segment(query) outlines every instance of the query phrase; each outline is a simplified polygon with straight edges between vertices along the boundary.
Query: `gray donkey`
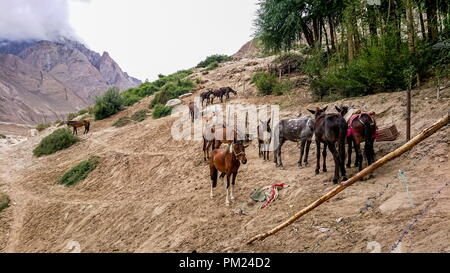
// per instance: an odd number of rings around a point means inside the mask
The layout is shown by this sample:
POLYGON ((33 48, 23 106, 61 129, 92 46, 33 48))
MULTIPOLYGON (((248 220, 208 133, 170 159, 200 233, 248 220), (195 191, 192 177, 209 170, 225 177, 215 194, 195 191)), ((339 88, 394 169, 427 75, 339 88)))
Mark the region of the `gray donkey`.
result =
POLYGON ((275 143, 274 162, 276 163, 276 167, 283 167, 281 156, 281 150, 282 146, 287 139, 294 142, 301 142, 300 153, 300 158, 297 165, 298 167, 302 167, 302 160, 305 150, 305 144, 306 146, 306 152, 304 162, 306 167, 308 163, 308 157, 310 145, 314 134, 314 119, 310 117, 306 116, 304 117, 287 119, 281 120, 277 126, 279 128, 274 130, 275 135, 274 136, 275 143))

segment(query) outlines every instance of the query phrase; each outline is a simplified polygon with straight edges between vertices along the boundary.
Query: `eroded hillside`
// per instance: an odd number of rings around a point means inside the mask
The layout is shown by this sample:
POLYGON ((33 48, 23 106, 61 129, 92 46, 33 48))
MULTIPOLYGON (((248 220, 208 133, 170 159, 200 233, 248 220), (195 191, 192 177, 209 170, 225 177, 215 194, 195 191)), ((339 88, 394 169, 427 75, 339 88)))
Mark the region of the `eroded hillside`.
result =
MULTIPOLYGON (((235 189, 236 200, 231 207, 225 207, 225 189, 220 181, 214 199, 209 198, 209 168, 203 160, 200 141, 175 141, 171 136, 171 127, 176 118, 167 117, 156 120, 150 118, 118 129, 110 125, 118 118, 148 107, 150 96, 130 108, 106 120, 93 122, 90 134, 82 136, 82 141, 67 149, 52 155, 38 158, 32 156, 32 149, 48 131, 19 144, 0 150, 0 189, 11 197, 11 206, 0 213, 0 252, 70 252, 78 244, 82 252, 226 252, 370 252, 378 246, 383 253, 394 249, 401 252, 450 252, 450 201, 449 126, 445 127, 404 155, 375 172, 375 178, 359 182, 284 230, 265 240, 249 246, 241 246, 244 241, 254 235, 272 228, 332 188, 332 172, 314 175, 315 145, 311 147, 309 167, 297 168, 298 150, 296 143, 286 143, 283 147, 284 169, 278 169, 273 162, 265 162, 259 158, 255 140, 247 150, 248 163, 241 166, 235 189), (248 202, 251 190, 282 182, 290 186, 282 190, 278 199, 266 208, 249 215, 235 213, 241 203, 248 202), (65 187, 57 184, 57 180, 69 169, 91 155, 99 155, 103 161, 84 181, 73 187, 65 187), (405 171, 406 180, 398 176, 399 170, 405 171)), ((328 104, 314 103, 301 75, 292 76, 300 83, 292 95, 258 97, 249 80, 252 73, 267 65, 271 58, 261 59, 247 59, 226 63, 205 75, 198 71, 191 78, 201 78, 203 82, 196 92, 212 87, 230 86, 238 90, 238 96, 225 103, 242 104, 279 104, 284 118, 307 114, 306 108, 328 104)), ((404 143, 405 92, 379 94, 329 103, 331 110, 333 105, 350 104, 376 112, 378 125, 395 124, 402 135, 394 142, 375 143, 375 150, 378 158, 404 143)), ((433 88, 413 90, 412 131, 415 135, 448 112, 450 88, 443 90, 441 100, 437 102, 433 88)), ((328 166, 333 166, 332 157, 328 155, 328 166)), ((357 173, 353 167, 348 173, 357 173)), ((186 103, 193 97, 184 99, 186 103)))

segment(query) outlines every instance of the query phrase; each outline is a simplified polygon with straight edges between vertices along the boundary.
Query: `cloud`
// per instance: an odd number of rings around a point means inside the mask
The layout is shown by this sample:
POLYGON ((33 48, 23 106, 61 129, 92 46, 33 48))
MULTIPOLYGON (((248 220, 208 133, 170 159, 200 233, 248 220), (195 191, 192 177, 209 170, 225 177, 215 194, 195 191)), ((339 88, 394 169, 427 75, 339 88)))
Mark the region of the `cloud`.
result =
POLYGON ((69 23, 69 16, 68 5, 69 1, 76 1, 89 2, 89 0, 0 0, 0 39, 19 40, 39 39, 50 40, 55 40, 61 37, 65 37, 71 39, 79 40, 69 23))

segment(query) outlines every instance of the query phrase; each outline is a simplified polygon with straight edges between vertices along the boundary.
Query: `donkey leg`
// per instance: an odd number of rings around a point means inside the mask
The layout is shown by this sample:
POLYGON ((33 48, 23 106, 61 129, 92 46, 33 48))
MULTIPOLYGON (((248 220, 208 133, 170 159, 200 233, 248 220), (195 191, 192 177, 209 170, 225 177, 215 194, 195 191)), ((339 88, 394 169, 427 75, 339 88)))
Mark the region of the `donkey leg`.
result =
POLYGON ((324 147, 322 155, 323 157, 323 172, 327 172, 326 163, 327 150, 327 146, 331 145, 330 144, 324 143, 324 147))
POLYGON ((339 169, 340 163, 339 156, 334 143, 328 143, 328 147, 333 156, 334 161, 335 165, 335 171, 333 181, 334 184, 337 184, 339 180, 339 169))
POLYGON ((312 142, 311 140, 307 140, 306 145, 305 157, 304 162, 305 167, 309 166, 308 165, 308 156, 310 148, 311 142, 312 142))
POLYGON ((237 171, 233 173, 232 176, 232 180, 230 194, 231 201, 234 201, 235 200, 234 193, 234 187, 237 174, 237 171))
POLYGON ((211 186, 210 191, 210 198, 213 198, 214 196, 213 189, 217 184, 217 177, 218 171, 215 167, 215 166, 210 163, 211 164, 210 167, 211 186))
POLYGON ((361 150, 360 143, 355 143, 355 152, 357 156, 356 155, 357 159, 356 164, 360 172, 362 169, 363 158, 361 150))
POLYGON ((349 137, 347 137, 348 147, 348 155, 347 168, 350 168, 351 166, 351 161, 352 145, 352 141, 353 143, 351 136, 349 137))
POLYGON ((284 142, 284 140, 281 140, 281 141, 277 150, 277 167, 278 167, 282 168, 283 166, 281 155, 281 152, 282 146, 284 142))
POLYGON ((226 198, 225 202, 226 206, 229 206, 230 205, 229 196, 230 179, 231 174, 229 173, 227 173, 227 182, 225 186, 226 188, 226 198))
POLYGON ((316 140, 316 166, 315 173, 318 174, 319 174, 320 170, 320 157, 321 149, 320 145, 321 147, 320 141, 316 140))
POLYGON ((306 143, 306 139, 301 141, 300 153, 300 157, 297 165, 298 167, 302 167, 302 161, 304 153, 306 143))

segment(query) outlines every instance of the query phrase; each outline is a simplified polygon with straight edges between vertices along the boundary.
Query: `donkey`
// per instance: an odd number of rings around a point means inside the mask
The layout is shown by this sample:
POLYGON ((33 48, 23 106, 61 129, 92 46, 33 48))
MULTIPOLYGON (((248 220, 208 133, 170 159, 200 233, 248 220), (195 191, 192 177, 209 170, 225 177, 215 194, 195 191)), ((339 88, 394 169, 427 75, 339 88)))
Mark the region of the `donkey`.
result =
POLYGON ((85 130, 83 134, 87 134, 89 132, 90 126, 90 121, 86 120, 82 120, 80 121, 68 121, 65 123, 69 126, 73 127, 73 134, 76 135, 77 135, 77 128, 79 127, 83 127, 84 125, 85 130))
POLYGON ((197 120, 199 110, 198 108, 192 100, 190 103, 189 101, 189 106, 188 104, 191 120, 193 123, 196 118, 197 120))
POLYGON ((232 202, 235 198, 233 192, 237 174, 241 163, 246 165, 247 161, 245 150, 248 146, 244 146, 243 141, 233 141, 227 148, 217 149, 213 150, 209 163, 210 167, 211 188, 210 197, 213 198, 214 196, 213 190, 217 185, 218 170, 221 172, 220 178, 222 179, 226 176, 227 180, 226 189, 226 198, 225 202, 226 206, 230 206, 229 195, 232 202), (230 177, 231 179, 231 191, 230 188, 230 177))
POLYGON ((216 97, 220 98, 221 103, 223 103, 223 98, 225 95, 226 99, 228 99, 230 98, 229 94, 232 93, 235 95, 237 95, 237 92, 230 87, 222 87, 217 90, 214 90, 212 94, 213 95, 211 98, 211 104, 213 104, 214 100, 215 96, 216 97))
POLYGON ((212 90, 208 90, 206 91, 201 93, 200 96, 202 106, 203 108, 203 103, 206 99, 206 103, 207 105, 209 104, 211 99, 210 98, 210 97, 213 92, 212 90))
POLYGON ((272 129, 271 131, 270 123, 271 119, 269 117, 269 120, 265 122, 261 121, 259 121, 259 125, 257 127, 258 148, 259 152, 259 157, 263 157, 264 162, 265 160, 269 161, 269 146, 271 142, 271 135, 272 129))
POLYGON ((297 167, 302 167, 302 162, 303 156, 305 153, 304 162, 306 167, 308 164, 308 156, 311 143, 314 132, 314 120, 310 117, 305 116, 305 117, 286 119, 280 121, 275 130, 278 134, 278 136, 274 136, 277 141, 276 144, 276 148, 274 154, 274 162, 276 165, 276 167, 284 167, 281 158, 281 152, 282 146, 286 140, 297 142, 301 142, 300 153, 300 157, 297 163, 297 167), (306 148, 306 155, 305 152, 305 146, 306 148))
POLYGON ((345 143, 348 125, 340 114, 327 114, 325 113, 327 106, 322 109, 318 108, 315 110, 307 110, 315 115, 315 130, 314 130, 316 142, 317 150, 316 174, 318 174, 320 170, 320 144, 324 142, 323 159, 323 172, 327 172, 326 165, 326 148, 328 147, 333 156, 335 167, 335 171, 333 181, 334 185, 338 183, 340 176, 340 171, 343 177, 343 180, 347 180, 345 166, 345 143), (339 145, 339 154, 335 145, 336 141, 339 145))
POLYGON ((215 134, 217 129, 220 128, 224 128, 226 127, 226 123, 224 121, 220 122, 218 116, 216 112, 212 112, 212 115, 206 116, 205 119, 205 125, 203 129, 203 150, 204 160, 206 161, 209 157, 209 150, 211 146, 213 150, 216 145, 215 144, 215 134))
MULTIPOLYGON (((348 145, 348 155, 347 168, 351 168, 351 160, 352 146, 356 147, 355 148, 355 152, 356 156, 355 167, 359 167, 359 171, 363 170, 362 169, 363 158, 360 145, 363 141, 365 142, 364 151, 365 156, 369 166, 375 161, 375 154, 373 146, 376 137, 376 133, 377 127, 376 122, 374 118, 374 112, 369 113, 359 113, 351 116, 348 121, 347 141, 348 145)), ((339 107, 335 105, 335 109, 344 117, 349 111, 349 107, 345 106, 339 107)))

